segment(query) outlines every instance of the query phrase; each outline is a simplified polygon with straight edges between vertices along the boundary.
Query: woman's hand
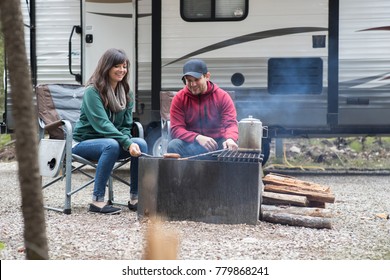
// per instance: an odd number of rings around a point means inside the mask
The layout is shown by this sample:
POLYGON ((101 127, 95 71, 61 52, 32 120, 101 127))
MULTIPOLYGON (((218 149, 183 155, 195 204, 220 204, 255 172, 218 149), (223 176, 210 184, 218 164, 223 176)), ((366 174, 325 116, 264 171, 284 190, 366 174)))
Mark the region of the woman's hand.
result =
POLYGON ((129 147, 129 152, 131 156, 135 157, 139 157, 141 155, 141 151, 138 144, 134 143, 132 143, 129 147))

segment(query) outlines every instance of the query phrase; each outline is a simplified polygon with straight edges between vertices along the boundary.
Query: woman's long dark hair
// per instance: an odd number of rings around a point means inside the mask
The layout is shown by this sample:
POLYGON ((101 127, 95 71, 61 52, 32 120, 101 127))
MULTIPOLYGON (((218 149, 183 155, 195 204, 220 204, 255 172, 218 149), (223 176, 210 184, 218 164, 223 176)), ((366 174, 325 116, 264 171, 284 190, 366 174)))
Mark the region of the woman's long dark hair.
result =
POLYGON ((99 60, 98 64, 94 72, 88 81, 86 85, 92 85, 96 88, 99 93, 105 107, 107 108, 108 104, 108 99, 107 97, 108 91, 111 86, 109 82, 109 73, 110 69, 116 65, 126 63, 128 71, 123 78, 119 83, 122 85, 124 90, 126 94, 126 99, 127 105, 130 101, 130 96, 129 92, 130 88, 128 80, 128 76, 130 67, 130 63, 128 57, 124 51, 119 49, 111 48, 106 51, 99 60))

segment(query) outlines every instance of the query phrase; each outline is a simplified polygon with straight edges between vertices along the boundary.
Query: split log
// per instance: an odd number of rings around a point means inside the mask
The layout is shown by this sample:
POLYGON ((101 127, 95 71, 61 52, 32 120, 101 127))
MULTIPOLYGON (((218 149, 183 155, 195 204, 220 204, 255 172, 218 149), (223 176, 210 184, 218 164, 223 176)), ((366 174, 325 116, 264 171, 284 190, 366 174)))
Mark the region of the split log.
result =
POLYGON ((261 205, 261 212, 279 213, 292 214, 305 216, 318 217, 331 218, 332 216, 331 211, 328 209, 317 208, 307 207, 296 207, 292 206, 280 207, 273 205, 263 205, 265 204, 261 205))
POLYGON ((272 205, 285 205, 304 206, 308 206, 309 204, 309 200, 304 196, 295 195, 269 192, 264 191, 262 194, 262 202, 263 204, 272 205))
POLYGON ((277 184, 275 185, 268 183, 264 185, 264 191, 272 192, 289 194, 305 196, 311 201, 334 203, 335 199, 335 197, 332 193, 328 192, 323 192, 313 191, 309 189, 305 189, 300 187, 301 186, 293 185, 279 185, 277 184))
POLYGON ((309 201, 308 207, 322 208, 326 208, 326 204, 325 202, 313 201, 309 201))
POLYGON ((296 179, 297 178, 283 176, 274 174, 267 174, 263 179, 263 183, 265 184, 278 185, 286 185, 304 190, 311 191, 311 192, 330 193, 330 187, 314 183, 296 179))
POLYGON ((262 220, 273 223, 278 223, 278 224, 294 226, 299 226, 311 228, 324 229, 331 229, 331 219, 329 218, 316 217, 304 216, 292 214, 278 213, 274 213, 266 211, 262 213, 262 220))

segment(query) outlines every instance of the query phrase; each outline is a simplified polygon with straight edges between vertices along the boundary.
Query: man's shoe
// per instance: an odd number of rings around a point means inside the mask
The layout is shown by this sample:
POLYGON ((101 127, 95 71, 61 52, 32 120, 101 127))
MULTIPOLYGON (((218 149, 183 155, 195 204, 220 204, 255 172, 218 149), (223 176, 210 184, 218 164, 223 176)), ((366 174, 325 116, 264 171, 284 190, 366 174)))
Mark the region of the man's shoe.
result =
POLYGON ((121 209, 116 207, 114 207, 111 205, 105 205, 105 206, 101 208, 93 204, 90 204, 89 211, 90 212, 104 214, 112 215, 115 214, 119 214, 121 211, 121 209))
POLYGON ((135 211, 133 212, 137 211, 138 201, 136 200, 134 201, 128 201, 128 207, 130 211, 135 211))

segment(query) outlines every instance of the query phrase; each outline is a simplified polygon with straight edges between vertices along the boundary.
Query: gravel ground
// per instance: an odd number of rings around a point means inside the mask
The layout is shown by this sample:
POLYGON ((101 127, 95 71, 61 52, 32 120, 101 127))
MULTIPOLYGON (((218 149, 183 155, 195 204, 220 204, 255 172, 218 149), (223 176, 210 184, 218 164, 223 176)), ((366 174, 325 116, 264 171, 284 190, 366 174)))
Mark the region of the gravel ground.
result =
MULTIPOLYGON (((210 224, 187 221, 163 222, 163 228, 177 234, 179 241, 177 258, 183 260, 320 260, 390 260, 390 221, 377 215, 390 213, 390 176, 309 176, 297 175, 296 178, 330 186, 337 200, 334 204, 327 204, 327 208, 332 210, 332 229, 315 229, 274 224, 259 221, 258 225, 232 225, 210 224)), ((144 251, 145 235, 148 223, 138 221, 136 213, 130 211, 124 207, 121 215, 109 216, 88 213, 87 208, 91 194, 91 187, 75 195, 73 199, 73 211, 70 216, 51 211, 46 211, 47 234, 51 259, 98 260, 96 259, 114 260, 141 259, 144 251)), ((17 176, 17 162, 0 163, 1 184, 0 189, 0 246, 0 259, 15 260, 24 259, 23 242, 23 221, 20 209, 20 195, 17 176)), ((45 194, 45 198, 59 205, 63 202, 61 187, 45 194)), ((119 187, 115 189, 117 199, 127 200, 129 190, 119 187)))

